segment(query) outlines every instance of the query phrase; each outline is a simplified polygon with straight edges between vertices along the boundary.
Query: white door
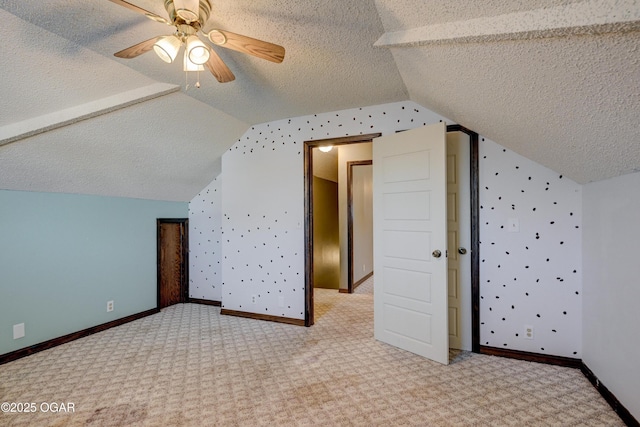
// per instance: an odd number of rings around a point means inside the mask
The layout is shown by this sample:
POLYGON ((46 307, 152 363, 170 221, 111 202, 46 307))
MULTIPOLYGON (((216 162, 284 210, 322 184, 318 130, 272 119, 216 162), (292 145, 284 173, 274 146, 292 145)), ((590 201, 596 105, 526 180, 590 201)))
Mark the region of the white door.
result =
POLYGON ((448 364, 448 311, 447 270, 446 161, 445 123, 438 124, 373 139, 374 270, 376 274, 374 282, 374 334, 376 339, 415 353, 444 364, 448 364))
POLYGON ((449 342, 450 348, 466 350, 471 350, 472 346, 471 329, 471 289, 470 282, 471 278, 470 247, 471 236, 470 227, 470 136, 463 132, 447 132, 447 200, 448 260, 448 294, 449 342))

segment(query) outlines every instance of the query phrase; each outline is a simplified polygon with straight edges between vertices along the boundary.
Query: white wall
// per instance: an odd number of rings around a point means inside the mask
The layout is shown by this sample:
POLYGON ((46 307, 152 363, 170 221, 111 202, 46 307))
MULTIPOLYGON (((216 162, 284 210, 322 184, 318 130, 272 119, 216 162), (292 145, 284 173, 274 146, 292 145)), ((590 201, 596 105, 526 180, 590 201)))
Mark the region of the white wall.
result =
POLYGON ((584 267, 583 324, 583 361, 599 379, 636 418, 640 420, 640 335, 637 330, 640 325, 640 311, 637 304, 640 299, 640 262, 638 258, 638 247, 640 240, 640 172, 585 185, 583 205, 584 213, 584 232, 583 261, 584 267))
POLYGON ((189 296, 193 298, 217 301, 221 301, 222 294, 221 265, 221 177, 217 177, 189 203, 189 296))
POLYGON ((354 285, 373 272, 373 165, 362 165, 353 168, 352 192, 353 212, 353 279, 354 285))
POLYGON ((581 267, 582 232, 581 227, 581 189, 580 185, 491 141, 481 138, 479 145, 480 157, 480 295, 481 345, 575 358, 581 358, 581 306, 582 302, 581 267), (508 232, 508 222, 510 218, 519 220, 519 232, 508 232), (525 339, 524 325, 534 326, 534 339, 525 339))

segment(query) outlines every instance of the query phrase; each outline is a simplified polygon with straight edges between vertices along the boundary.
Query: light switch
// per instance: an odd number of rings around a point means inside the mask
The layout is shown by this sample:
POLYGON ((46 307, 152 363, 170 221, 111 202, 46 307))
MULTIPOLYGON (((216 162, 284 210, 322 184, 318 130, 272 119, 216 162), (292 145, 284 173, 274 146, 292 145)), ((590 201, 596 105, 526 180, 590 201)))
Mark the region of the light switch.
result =
POLYGON ((509 232, 519 232, 520 230, 519 224, 519 220, 516 218, 510 218, 508 219, 507 230, 509 232))

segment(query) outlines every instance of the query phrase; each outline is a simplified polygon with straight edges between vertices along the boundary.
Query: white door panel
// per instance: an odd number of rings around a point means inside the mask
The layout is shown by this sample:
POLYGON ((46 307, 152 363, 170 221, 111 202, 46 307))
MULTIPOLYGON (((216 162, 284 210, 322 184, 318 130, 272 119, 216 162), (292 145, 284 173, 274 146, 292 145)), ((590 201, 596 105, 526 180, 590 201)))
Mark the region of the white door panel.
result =
POLYGON ((431 258, 431 242, 431 233, 423 231, 401 230, 383 230, 384 235, 383 239, 384 243, 384 255, 387 257, 424 261, 429 261, 431 258))
POLYGON ((448 365, 449 336, 447 262, 447 192, 445 128, 444 122, 433 125, 375 139, 373 144, 374 188, 374 271, 381 272, 374 282, 374 331, 377 339, 448 365), (438 258, 431 255, 436 248, 442 255, 438 258))
POLYGON ((384 207, 385 211, 384 215, 387 220, 428 220, 430 211, 430 193, 426 191, 418 192, 392 193, 384 194, 384 207))
POLYGON ((453 336, 459 336, 460 334, 459 326, 458 321, 459 316, 457 307, 450 307, 449 310, 449 331, 450 337, 453 336))
POLYGON ((397 340, 399 346, 403 345, 403 341, 407 340, 407 350, 412 351, 412 347, 418 350, 426 343, 430 343, 432 339, 431 334, 431 316, 425 313, 421 310, 414 310, 401 306, 390 304, 385 304, 385 317, 388 318, 387 331, 391 339, 397 340), (420 324, 425 326, 421 328, 415 328, 414 324, 420 324))
POLYGON ((415 152, 409 152, 401 154, 386 156, 383 167, 385 183, 405 183, 409 181, 429 179, 430 171, 429 165, 430 161, 430 152, 423 150, 415 152))
POLYGON ((422 272, 405 269, 389 267, 385 267, 383 274, 383 282, 389 284, 393 284, 384 289, 387 294, 394 295, 406 298, 413 298, 421 302, 431 303, 431 273, 422 272))

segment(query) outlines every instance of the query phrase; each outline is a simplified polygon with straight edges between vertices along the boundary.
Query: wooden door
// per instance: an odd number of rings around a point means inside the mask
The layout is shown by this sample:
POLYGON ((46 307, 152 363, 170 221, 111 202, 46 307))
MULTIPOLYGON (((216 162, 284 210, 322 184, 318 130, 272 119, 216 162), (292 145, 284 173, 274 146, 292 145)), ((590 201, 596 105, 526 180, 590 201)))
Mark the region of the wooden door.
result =
POLYGON ((188 301, 188 227, 188 219, 157 219, 158 258, 158 307, 163 308, 171 305, 188 301))
POLYGON ((374 269, 377 273, 374 283, 374 334, 376 339, 423 356, 444 364, 448 364, 449 339, 448 330, 447 273, 446 159, 445 123, 432 125, 374 139, 373 145, 374 269))

